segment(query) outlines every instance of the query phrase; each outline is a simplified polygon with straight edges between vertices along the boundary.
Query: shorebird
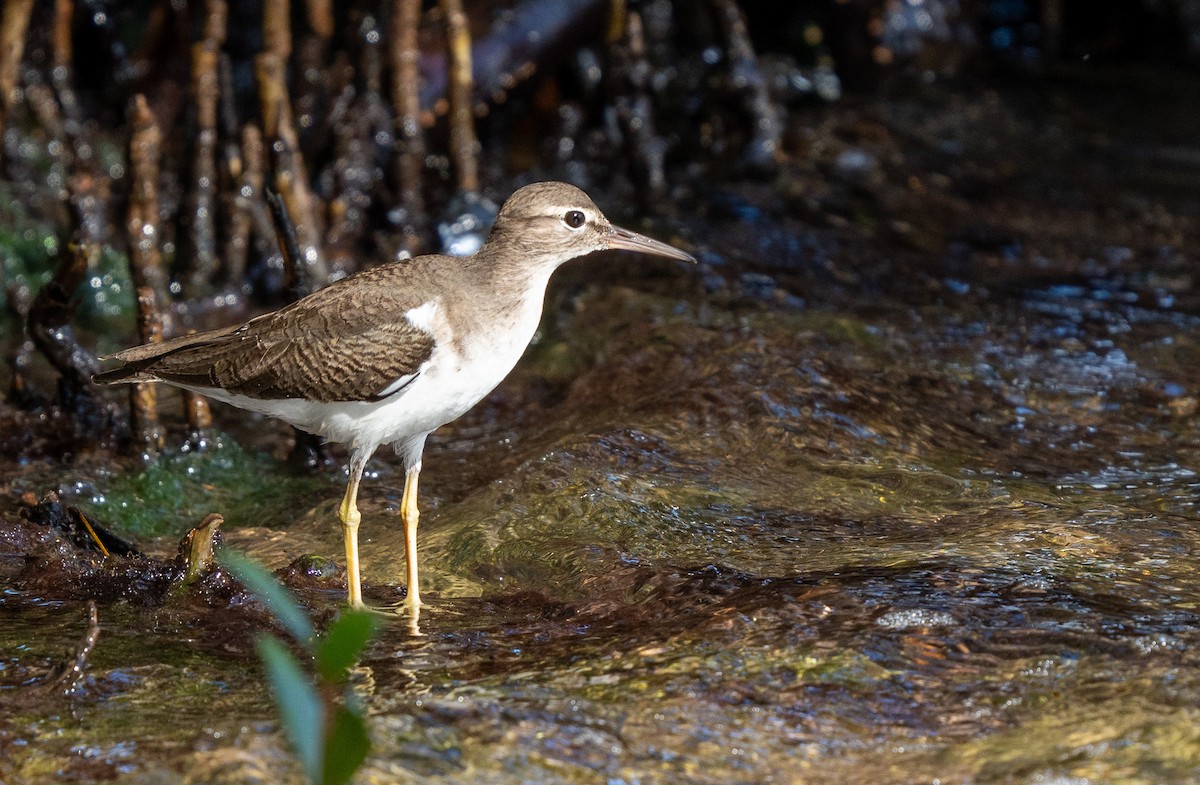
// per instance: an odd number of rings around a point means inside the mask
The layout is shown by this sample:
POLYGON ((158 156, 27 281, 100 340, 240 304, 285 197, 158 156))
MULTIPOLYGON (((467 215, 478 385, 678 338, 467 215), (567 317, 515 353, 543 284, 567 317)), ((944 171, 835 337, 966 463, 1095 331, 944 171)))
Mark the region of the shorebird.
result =
POLYGON ((407 590, 404 605, 415 617, 421 605, 416 544, 419 515, 417 499, 424 444, 430 432, 466 413, 506 377, 530 343, 540 320, 550 274, 567 261, 602 250, 627 250, 695 263, 695 258, 681 250, 610 223, 584 191, 562 182, 544 182, 521 187, 505 202, 485 243, 472 256, 460 258, 434 254, 377 266, 341 280, 284 307, 237 325, 130 348, 104 358, 122 362, 120 366, 94 376, 96 384, 160 382, 190 390, 237 407, 265 414, 349 448, 349 480, 339 510, 346 554, 348 603, 362 607, 357 534, 361 518, 356 496, 367 461, 380 445, 391 444, 402 458, 406 475, 401 505, 405 541, 407 590))

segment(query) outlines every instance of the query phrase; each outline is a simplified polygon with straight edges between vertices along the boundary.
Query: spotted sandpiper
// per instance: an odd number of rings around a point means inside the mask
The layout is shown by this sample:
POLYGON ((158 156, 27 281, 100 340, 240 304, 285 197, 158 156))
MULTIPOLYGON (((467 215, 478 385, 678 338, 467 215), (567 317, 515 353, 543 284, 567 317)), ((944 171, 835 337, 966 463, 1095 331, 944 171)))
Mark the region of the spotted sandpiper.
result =
POLYGON ((473 256, 460 258, 432 254, 374 267, 339 281, 289 305, 238 325, 131 348, 110 356, 123 365, 95 376, 95 383, 163 382, 277 418, 350 449, 349 482, 339 510, 345 543, 349 605, 362 607, 357 537, 360 515, 355 501, 365 464, 378 446, 390 443, 402 458, 406 475, 401 507, 407 564, 406 606, 415 616, 420 606, 416 537, 418 520, 417 489, 425 442, 430 432, 464 414, 505 378, 530 342, 539 323, 548 279, 562 263, 597 251, 619 249, 694 262, 694 257, 669 245, 611 224, 584 191, 565 183, 545 182, 519 188, 503 205, 487 241, 473 256))

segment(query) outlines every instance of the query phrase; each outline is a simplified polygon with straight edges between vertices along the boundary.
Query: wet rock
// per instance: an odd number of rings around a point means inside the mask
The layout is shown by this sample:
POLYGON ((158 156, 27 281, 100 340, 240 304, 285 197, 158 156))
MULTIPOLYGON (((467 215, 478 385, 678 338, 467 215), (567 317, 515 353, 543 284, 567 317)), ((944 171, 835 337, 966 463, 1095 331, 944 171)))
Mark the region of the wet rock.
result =
POLYGON ((317 555, 303 555, 295 559, 275 574, 286 585, 301 588, 322 589, 331 591, 345 588, 345 569, 332 559, 317 555))
POLYGON ((23 494, 20 512, 22 518, 49 528, 55 534, 65 536, 78 548, 107 555, 139 557, 143 555, 131 544, 122 539, 97 520, 91 519, 75 506, 63 504, 56 493, 50 491, 39 501, 33 493, 23 494))

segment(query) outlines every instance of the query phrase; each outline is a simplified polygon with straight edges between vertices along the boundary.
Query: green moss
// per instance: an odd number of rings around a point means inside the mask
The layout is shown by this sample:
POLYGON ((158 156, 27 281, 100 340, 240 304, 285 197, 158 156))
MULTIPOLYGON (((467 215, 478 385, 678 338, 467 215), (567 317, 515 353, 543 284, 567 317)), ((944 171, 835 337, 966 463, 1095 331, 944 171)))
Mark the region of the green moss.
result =
POLYGON ((23 229, 19 228, 0 231, 0 273, 6 286, 13 284, 26 285, 34 292, 50 280, 53 270, 53 261, 59 250, 58 238, 47 228, 30 226, 23 229))
POLYGON ((266 455, 247 453, 231 439, 216 439, 212 448, 199 452, 179 452, 165 455, 141 471, 119 477, 96 507, 96 512, 103 519, 135 536, 154 536, 183 532, 210 512, 220 512, 226 519, 226 525, 285 526, 311 506, 306 500, 314 500, 331 486, 324 476, 298 476, 283 464, 266 455))
MULTIPOLYGON (((109 247, 104 247, 99 255, 95 268, 89 272, 74 295, 78 303, 74 324, 85 331, 120 336, 132 330, 135 300, 126 256, 109 247)), ((53 277, 64 249, 59 238, 50 227, 35 225, 26 219, 16 218, 15 228, 0 231, 0 282, 6 287, 13 285, 26 287, 33 296, 53 277)), ((13 320, 10 310, 2 309, 0 319, 13 320)), ((112 348, 125 343, 128 337, 119 337, 112 342, 112 348)))

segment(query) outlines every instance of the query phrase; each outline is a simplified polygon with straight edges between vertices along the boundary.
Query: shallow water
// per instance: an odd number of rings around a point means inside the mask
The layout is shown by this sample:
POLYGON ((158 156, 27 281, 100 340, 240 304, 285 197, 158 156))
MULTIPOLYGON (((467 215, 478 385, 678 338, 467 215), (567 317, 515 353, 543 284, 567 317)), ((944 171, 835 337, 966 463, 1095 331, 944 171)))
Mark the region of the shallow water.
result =
MULTIPOLYGON (((422 476, 423 637, 391 620, 353 674, 376 744, 360 781, 469 783, 992 782, 1192 782, 1200 776, 1200 534, 1196 526, 1199 313, 1187 250, 1165 240, 1196 240, 1195 190, 1161 196, 1154 171, 1102 189, 1086 174, 1067 180, 1038 157, 995 175, 1007 153, 950 163, 909 151, 914 178, 960 165, 916 226, 888 239, 852 222, 824 263, 785 264, 745 237, 776 243, 799 228, 764 199, 787 187, 730 189, 746 208, 685 229, 695 244, 723 256, 701 270, 576 269, 561 281, 539 345, 489 402, 431 439, 422 476), (991 172, 997 187, 958 214, 963 181, 991 172), (1057 183, 1060 198, 1039 202, 1025 180, 1057 183), (918 240, 937 233, 964 238, 933 254, 918 240), (1077 217, 1124 209, 1120 226, 1077 217)), ((68 695, 30 697, 31 685, 83 635, 82 603, 43 600, 19 582, 0 598, 3 781, 36 782, 54 773, 81 781, 294 782, 301 776, 280 739, 250 639, 253 619, 186 601, 148 608, 120 602, 101 605, 103 632, 84 683, 68 695)), ((132 481, 101 472, 63 494, 117 525, 135 500, 165 506, 139 537, 164 557, 208 501, 227 515, 226 541, 277 567, 306 552, 340 558, 339 473, 306 478, 254 450, 272 446, 269 428, 225 414, 227 427, 249 447, 230 458, 187 458, 201 485, 147 499, 172 473, 132 481), (274 472, 271 498, 232 476, 274 472)), ((396 514, 403 480, 395 460, 381 453, 363 490, 361 543, 368 601, 386 607, 402 598, 403 559, 396 514)), ((1019 94, 984 106, 1010 120, 1007 143, 1025 155, 1042 142, 1019 94)), ((923 139, 955 121, 933 111, 917 122, 904 104, 867 110, 923 139)), ((13 487, 43 487, 69 471, 47 464, 28 468, 13 487)), ((301 595, 321 618, 335 610, 336 591, 301 595)), ((820 253, 831 231, 805 233, 805 254, 820 253)), ((1103 152, 1123 161, 1120 136, 1103 152)), ((1093 107, 1086 93, 1071 112, 1093 107)))

